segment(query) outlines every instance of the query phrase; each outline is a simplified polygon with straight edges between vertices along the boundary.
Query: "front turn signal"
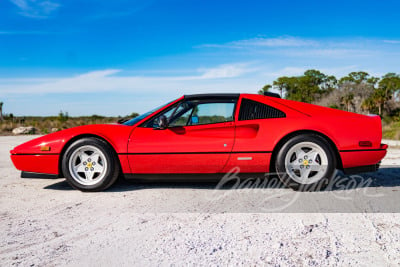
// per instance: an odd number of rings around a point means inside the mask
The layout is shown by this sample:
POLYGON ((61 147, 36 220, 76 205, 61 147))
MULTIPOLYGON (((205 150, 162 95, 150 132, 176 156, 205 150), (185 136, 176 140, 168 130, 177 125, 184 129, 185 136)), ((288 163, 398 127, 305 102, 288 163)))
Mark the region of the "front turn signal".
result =
POLYGON ((41 146, 40 149, 42 151, 50 151, 51 149, 51 147, 49 146, 41 146))

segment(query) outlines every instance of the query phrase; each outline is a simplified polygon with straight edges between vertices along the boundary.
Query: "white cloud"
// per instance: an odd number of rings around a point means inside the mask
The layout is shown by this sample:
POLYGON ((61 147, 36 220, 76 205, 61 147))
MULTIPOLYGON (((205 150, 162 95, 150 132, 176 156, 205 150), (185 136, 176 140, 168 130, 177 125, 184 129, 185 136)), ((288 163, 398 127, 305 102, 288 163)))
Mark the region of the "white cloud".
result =
POLYGON ((287 76, 298 76, 303 75, 306 70, 315 69, 316 69, 327 75, 333 75, 337 77, 341 77, 344 76, 353 71, 358 71, 359 69, 356 65, 344 66, 340 67, 322 68, 317 66, 309 65, 311 66, 295 67, 286 67, 276 71, 272 71, 265 73, 264 72, 264 76, 269 77, 273 80, 277 79, 278 77, 287 76))
POLYGON ((242 40, 231 42, 230 44, 234 46, 246 46, 277 47, 293 47, 310 46, 314 46, 318 45, 318 42, 311 40, 293 37, 281 37, 277 38, 255 38, 246 40, 242 40))
POLYGON ((400 44, 400 40, 383 40, 384 43, 395 44, 400 44))
POLYGON ((284 69, 278 70, 274 72, 268 72, 267 74, 275 79, 282 76, 299 76, 303 74, 309 68, 305 67, 285 67, 284 69))
POLYGON ((218 67, 214 68, 206 69, 201 69, 198 71, 204 72, 200 77, 200 78, 205 79, 228 78, 230 78, 240 76, 245 73, 252 71, 252 70, 246 68, 246 64, 233 64, 231 65, 222 65, 218 67))
MULTIPOLYGON (((252 64, 239 63, 237 64, 228 64, 206 69, 198 69, 199 75, 157 76, 151 76, 125 75, 122 70, 112 69, 93 71, 71 77, 53 78, 0 78, 0 96, 15 95, 57 94, 62 93, 105 93, 120 92, 141 95, 153 95, 155 92, 170 95, 194 93, 217 92, 255 92, 264 85, 282 76, 297 76, 302 75, 307 69, 317 69, 328 75, 334 75, 338 77, 346 75, 350 72, 360 70, 359 66, 353 65, 346 65, 338 67, 322 67, 318 65, 310 65, 283 67, 279 69, 275 67, 252 64)), ((367 69, 372 75, 376 75, 376 72, 367 69)))
POLYGON ((77 79, 82 80, 89 80, 94 78, 94 79, 108 76, 121 72, 121 70, 117 69, 108 69, 106 70, 94 71, 77 76, 77 79))
POLYGON ((361 49, 347 48, 343 48, 328 47, 324 48, 304 49, 298 50, 291 49, 284 50, 278 51, 274 51, 280 53, 283 55, 293 57, 307 57, 332 58, 339 59, 337 58, 360 57, 368 57, 376 54, 380 51, 372 50, 361 49))
MULTIPOLYGON (((166 77, 154 76, 117 76, 114 74, 121 74, 122 70, 114 69, 110 69, 90 72, 72 77, 64 78, 22 79, 0 79, 0 95, 11 94, 27 94, 50 93, 71 93, 94 92, 111 92, 116 90, 132 92, 136 90, 142 93, 149 90, 172 91, 176 90, 177 88, 199 90, 209 88, 215 90, 219 90, 218 84, 223 84, 228 79, 238 79, 243 73, 248 73, 252 69, 246 68, 246 64, 234 64, 230 65, 223 65, 214 68, 198 70, 202 74, 187 76, 170 76, 166 77)), ((240 86, 238 88, 242 89, 244 87, 240 86)))
POLYGON ((60 7, 60 4, 56 2, 49 0, 10 0, 13 4, 17 6, 20 10, 19 14, 26 17, 37 18, 46 18, 50 16, 55 11, 60 7))
POLYGON ((206 44, 198 46, 200 47, 205 47, 238 48, 264 47, 271 47, 269 48, 278 47, 306 47, 317 46, 318 42, 314 40, 307 39, 294 37, 288 37, 266 38, 254 38, 242 40, 234 41, 223 44, 206 44))
POLYGON ((381 56, 384 51, 394 54, 389 45, 382 47, 382 42, 389 44, 400 44, 399 40, 386 40, 364 39, 360 38, 356 39, 313 39, 284 36, 286 37, 268 38, 254 38, 242 40, 238 40, 220 44, 204 44, 196 47, 201 48, 215 48, 215 53, 223 53, 228 54, 232 57, 246 55, 248 58, 258 56, 265 56, 277 58, 279 56, 293 58, 298 57, 336 59, 352 58, 354 59, 362 57, 381 56), (218 48, 226 48, 220 50, 218 48))
MULTIPOLYGON (((360 70, 357 66, 329 67, 324 68, 319 65, 303 65, 279 68, 271 66, 263 66, 261 61, 258 65, 254 62, 250 64, 241 64, 221 65, 213 68, 192 70, 191 73, 198 71, 198 75, 148 76, 141 76, 116 69, 97 70, 69 77, 31 78, 0 78, 0 96, 7 104, 8 111, 15 114, 44 115, 54 114, 60 110, 68 110, 71 115, 90 115, 95 113, 111 115, 126 114, 133 111, 140 113, 185 94, 202 93, 226 93, 230 92, 245 93, 255 93, 266 84, 270 84, 280 76, 295 76, 302 75, 306 69, 320 69, 323 73, 340 77, 352 71, 360 70)), ((373 71, 366 69, 370 74, 375 75, 373 71)))

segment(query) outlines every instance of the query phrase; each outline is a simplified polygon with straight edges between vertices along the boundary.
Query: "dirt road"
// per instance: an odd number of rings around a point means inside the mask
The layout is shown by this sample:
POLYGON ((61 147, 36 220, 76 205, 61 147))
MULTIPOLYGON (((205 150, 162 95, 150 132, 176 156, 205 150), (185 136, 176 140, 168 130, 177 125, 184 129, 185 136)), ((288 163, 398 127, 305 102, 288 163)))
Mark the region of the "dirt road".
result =
POLYGON ((240 184, 228 185, 216 190, 217 183, 158 183, 120 182, 108 191, 99 193, 84 193, 71 189, 63 179, 51 180, 25 179, 19 178, 20 173, 13 167, 8 154, 12 147, 31 138, 25 137, 0 137, 0 266, 66 265, 101 266, 120 265, 124 266, 183 265, 225 265, 229 264, 252 265, 260 264, 281 265, 367 265, 392 266, 400 264, 400 174, 399 170, 400 150, 391 148, 380 172, 348 179, 346 186, 337 185, 326 192, 310 193, 296 193, 291 190, 274 186, 271 182, 265 188, 242 188, 240 184))

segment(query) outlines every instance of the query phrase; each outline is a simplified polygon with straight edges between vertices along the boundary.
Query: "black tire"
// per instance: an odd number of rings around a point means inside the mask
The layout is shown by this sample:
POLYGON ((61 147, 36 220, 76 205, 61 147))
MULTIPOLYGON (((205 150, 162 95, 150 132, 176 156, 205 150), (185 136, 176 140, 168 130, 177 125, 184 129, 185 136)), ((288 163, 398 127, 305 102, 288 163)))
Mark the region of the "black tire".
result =
POLYGON ((120 170, 119 162, 113 149, 109 144, 102 140, 97 138, 83 138, 76 141, 70 145, 64 154, 62 160, 62 171, 67 181, 73 188, 87 192, 92 192, 103 191, 113 185, 118 178, 120 170), (84 157, 88 156, 87 162, 80 162, 88 167, 88 161, 90 165, 90 168, 85 167, 85 172, 74 171, 74 168, 70 165, 79 163, 82 153, 82 151, 87 150, 84 154, 84 157), (90 179, 85 174, 90 171, 95 164, 104 170, 93 173, 90 179), (95 162, 90 163, 90 155, 98 154, 100 155, 97 163, 95 162), (93 154, 87 154, 91 151, 89 149, 94 150, 93 154), (86 177, 87 182, 84 181, 86 177))
MULTIPOLYGON (((317 191, 325 189, 332 179, 336 172, 337 160, 332 147, 323 137, 315 134, 303 134, 294 137, 289 140, 282 146, 277 155, 275 163, 276 171, 281 181, 287 186, 297 191, 317 191), (303 145, 315 146, 316 151, 321 150, 319 156, 315 161, 313 167, 309 161, 305 157, 310 154, 305 154, 302 158, 297 158, 297 152, 293 153, 292 152, 299 148, 303 151, 308 151, 303 145), (306 167, 311 169, 320 167, 320 171, 310 171, 309 175, 300 173, 306 167), (299 164, 298 171, 295 167, 291 168, 291 166, 299 164), (328 162, 325 164, 321 164, 322 161, 328 162), (299 162, 303 159, 303 163, 294 163, 299 162), (302 183, 298 180, 307 181, 302 183), (287 170, 287 165, 291 170, 287 170), (321 160, 322 157, 325 160, 321 160), (318 164, 318 158, 320 162, 318 164)), ((314 150, 311 147, 311 152, 314 150)))

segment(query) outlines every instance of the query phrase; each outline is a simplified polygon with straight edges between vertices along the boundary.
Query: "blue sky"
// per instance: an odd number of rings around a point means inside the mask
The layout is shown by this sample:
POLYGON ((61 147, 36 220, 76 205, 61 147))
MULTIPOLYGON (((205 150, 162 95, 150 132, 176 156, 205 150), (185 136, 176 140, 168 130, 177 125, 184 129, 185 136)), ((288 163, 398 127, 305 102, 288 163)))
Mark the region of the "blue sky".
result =
POLYGON ((174 0, 170 1, 104 0, 2 0, 0 4, 0 101, 4 102, 4 112, 19 115, 56 115, 60 110, 67 111, 71 115, 125 115, 135 111, 143 112, 183 94, 213 92, 256 92, 264 85, 283 75, 301 75, 306 69, 317 68, 328 74, 341 76, 353 71, 363 70, 377 76, 390 72, 400 72, 400 23, 398 17, 400 0, 376 1, 284 1, 207 1, 174 0))

